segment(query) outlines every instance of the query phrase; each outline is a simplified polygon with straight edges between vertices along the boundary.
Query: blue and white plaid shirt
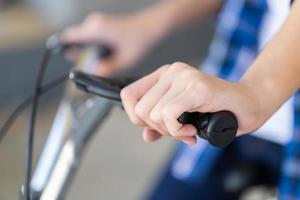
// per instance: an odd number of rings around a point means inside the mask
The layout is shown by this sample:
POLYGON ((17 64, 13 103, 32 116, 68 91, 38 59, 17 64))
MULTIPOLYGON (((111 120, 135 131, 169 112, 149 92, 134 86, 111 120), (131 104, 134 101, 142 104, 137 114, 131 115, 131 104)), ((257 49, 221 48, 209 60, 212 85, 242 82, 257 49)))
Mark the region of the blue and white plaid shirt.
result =
POLYGON ((292 138, 290 142, 287 144, 285 154, 285 161, 284 159, 282 174, 280 188, 280 199, 283 200, 299 200, 300 198, 300 91, 298 91, 295 96, 294 101, 294 133, 292 138))
MULTIPOLYGON (((224 4, 223 8, 219 16, 215 35, 209 51, 208 57, 201 66, 202 71, 221 77, 228 80, 235 81, 239 80, 244 73, 251 64, 259 52, 259 36, 262 26, 264 17, 268 10, 268 5, 267 0, 227 0, 224 4)), ((179 179, 189 182, 189 183, 200 182, 204 180, 209 171, 218 159, 223 150, 212 146, 203 140, 199 140, 197 144, 191 147, 181 144, 179 146, 172 167, 172 174, 179 179)), ((285 163, 284 164, 281 185, 281 199, 300 199, 300 92, 298 92, 294 100, 294 108, 295 133, 292 141, 287 146, 285 163)))

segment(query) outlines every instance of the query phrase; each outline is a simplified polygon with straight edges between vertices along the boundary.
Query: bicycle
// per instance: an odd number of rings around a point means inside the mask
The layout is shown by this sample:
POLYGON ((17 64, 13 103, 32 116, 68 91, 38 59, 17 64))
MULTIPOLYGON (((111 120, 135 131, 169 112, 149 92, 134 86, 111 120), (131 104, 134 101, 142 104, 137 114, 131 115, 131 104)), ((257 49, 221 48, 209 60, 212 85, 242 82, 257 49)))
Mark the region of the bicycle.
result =
MULTIPOLYGON (((92 89, 88 87, 91 83, 89 79, 83 79, 88 82, 78 82, 80 76, 85 75, 77 70, 83 71, 96 60, 102 57, 110 54, 107 48, 99 48, 99 46, 92 45, 84 50, 79 61, 74 68, 76 70, 71 72, 70 77, 81 89, 102 96, 102 98, 89 94, 85 94, 78 90, 73 83, 67 83, 64 95, 61 101, 46 143, 35 170, 33 176, 29 175, 29 182, 27 186, 21 188, 20 195, 20 199, 64 199, 76 173, 85 149, 97 129, 108 115, 113 106, 120 103, 119 90, 131 81, 122 84, 118 81, 108 82, 112 80, 102 79, 98 77, 94 77, 98 83, 107 86, 105 95, 94 87, 92 89), (85 123, 81 123, 83 118, 85 123), (114 87, 118 87, 117 91, 114 87)), ((234 139, 237 128, 237 123, 234 117, 229 120, 228 125, 230 134, 225 137, 218 137, 219 134, 213 134, 209 135, 208 133, 214 133, 215 128, 220 129, 219 124, 224 125, 224 115, 227 120, 230 113, 213 114, 186 113, 179 119, 181 123, 190 123, 197 127, 199 136, 210 141, 213 145, 224 146, 230 143, 234 139)), ((70 74, 65 74, 52 82, 42 87, 38 86, 35 95, 25 100, 16 110, 8 121, 7 125, 2 130, 6 131, 14 120, 18 113, 22 111, 27 105, 41 94, 53 88, 67 79, 70 74)), ((48 47, 51 51, 46 53, 41 65, 46 66, 48 60, 53 52, 59 52, 69 47, 59 45, 57 37, 51 37, 48 41, 48 47)), ((220 130, 227 132, 226 128, 222 127, 220 130)), ((37 82, 42 83, 41 77, 37 82)), ((27 170, 31 170, 30 164, 27 170)), ((27 164, 31 163, 30 158, 27 164)))

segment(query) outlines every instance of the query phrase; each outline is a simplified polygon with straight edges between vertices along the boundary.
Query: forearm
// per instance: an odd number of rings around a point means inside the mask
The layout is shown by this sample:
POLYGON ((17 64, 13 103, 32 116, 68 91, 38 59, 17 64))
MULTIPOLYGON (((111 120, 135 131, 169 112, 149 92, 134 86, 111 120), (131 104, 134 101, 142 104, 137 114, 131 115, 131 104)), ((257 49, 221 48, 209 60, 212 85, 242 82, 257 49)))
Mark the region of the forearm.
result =
POLYGON ((244 76, 241 82, 247 84, 259 99, 263 117, 264 116, 270 116, 300 87, 300 10, 300 2, 296 1, 293 7, 290 15, 281 30, 263 51, 252 66, 244 76))
POLYGON ((157 28, 157 33, 161 36, 167 35, 169 33, 177 29, 179 29, 190 23, 203 20, 203 19, 212 15, 217 12, 222 5, 223 0, 165 0, 151 7, 136 13, 143 18, 147 18, 149 23, 152 23, 152 26, 157 28))

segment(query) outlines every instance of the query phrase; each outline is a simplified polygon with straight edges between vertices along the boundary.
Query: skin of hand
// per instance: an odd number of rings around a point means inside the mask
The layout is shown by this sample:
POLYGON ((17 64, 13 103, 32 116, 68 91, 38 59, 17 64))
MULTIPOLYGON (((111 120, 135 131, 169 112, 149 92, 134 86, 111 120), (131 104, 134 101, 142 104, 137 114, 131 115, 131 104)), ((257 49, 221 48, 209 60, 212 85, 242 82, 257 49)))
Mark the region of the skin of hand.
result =
MULTIPOLYGON (((146 52, 160 40, 175 30, 179 29, 189 23, 197 20, 199 21, 203 18, 216 12, 222 4, 222 0, 205 0, 201 1, 197 0, 165 0, 150 7, 133 14, 124 16, 120 15, 108 15, 100 13, 96 13, 89 16, 81 24, 69 28, 64 31, 62 35, 62 40, 67 43, 101 43, 113 49, 113 55, 109 58, 103 60, 94 67, 96 75, 103 76, 108 76, 117 71, 131 66, 136 64, 142 59, 146 52), (185 13, 184 15, 179 13, 185 13)), ((78 49, 72 49, 66 52, 66 56, 69 60, 74 62, 80 53, 78 49)))
POLYGON ((260 111, 257 98, 253 94, 254 94, 247 85, 229 82, 212 76, 207 75, 184 63, 177 62, 170 65, 166 65, 160 68, 151 74, 133 83, 122 90, 121 96, 124 107, 132 123, 144 127, 143 137, 145 141, 150 142, 157 140, 162 135, 169 135, 188 144, 196 144, 196 129, 191 125, 182 125, 177 120, 180 115, 185 112, 215 112, 223 110, 228 110, 233 112, 237 117, 239 125, 238 135, 254 131, 263 121, 259 120, 260 111))

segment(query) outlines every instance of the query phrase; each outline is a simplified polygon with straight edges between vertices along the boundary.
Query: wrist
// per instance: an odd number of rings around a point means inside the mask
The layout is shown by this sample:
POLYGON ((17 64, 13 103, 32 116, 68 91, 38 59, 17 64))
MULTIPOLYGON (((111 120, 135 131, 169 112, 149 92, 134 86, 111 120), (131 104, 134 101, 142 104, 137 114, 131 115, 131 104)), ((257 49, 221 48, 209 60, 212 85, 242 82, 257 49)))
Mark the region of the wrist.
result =
POLYGON ((280 106, 276 106, 280 104, 276 98, 276 87, 273 82, 267 80, 263 80, 253 79, 247 77, 240 80, 240 84, 243 89, 245 95, 246 94, 250 100, 249 102, 253 105, 252 108, 256 112, 253 112, 255 119, 256 117, 255 121, 259 122, 259 124, 263 124, 279 107, 280 106))

